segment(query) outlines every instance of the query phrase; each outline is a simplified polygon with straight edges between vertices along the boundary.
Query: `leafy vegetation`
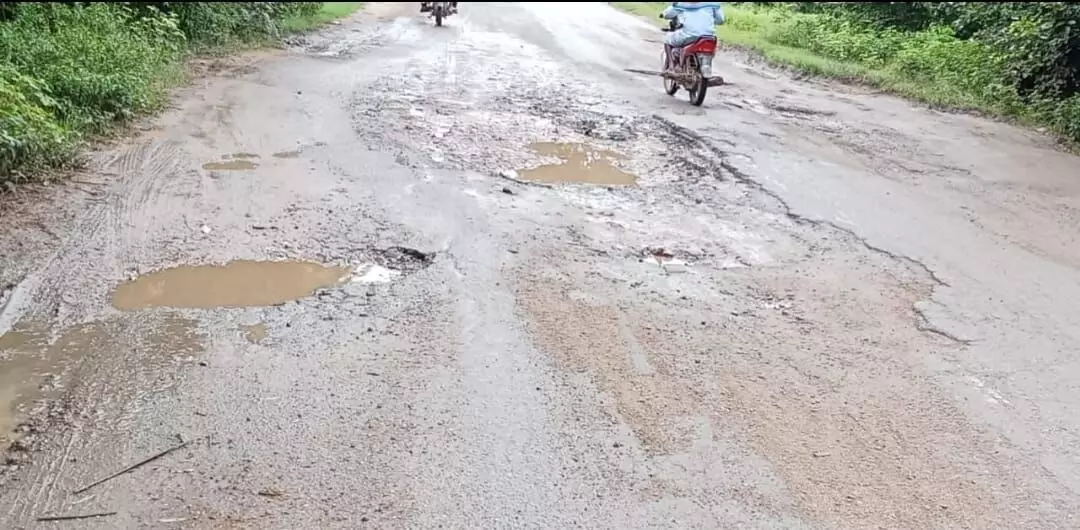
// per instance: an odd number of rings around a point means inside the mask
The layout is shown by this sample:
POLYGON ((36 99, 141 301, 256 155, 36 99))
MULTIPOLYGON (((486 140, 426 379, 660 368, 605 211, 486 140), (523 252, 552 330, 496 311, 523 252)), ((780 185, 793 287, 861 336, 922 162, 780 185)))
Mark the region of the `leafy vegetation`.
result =
MULTIPOLYGON (((939 107, 980 111, 1047 127, 1072 142, 1080 141, 1080 4, 1068 2, 1010 2, 996 3, 962 2, 748 2, 724 5, 728 22, 717 31, 722 41, 756 51, 771 62, 814 74, 870 84, 939 107)), ((614 3, 629 11, 656 17, 664 2, 614 3)))
POLYGON ((364 2, 328 2, 322 4, 322 8, 312 14, 301 14, 285 18, 282 22, 282 30, 291 32, 307 31, 352 14, 363 7, 364 2))
POLYGON ((99 133, 116 123, 161 107, 168 87, 182 79, 183 62, 190 54, 235 46, 262 43, 284 31, 308 29, 358 9, 361 3, 277 2, 175 2, 43 3, 0 2, 0 186, 0 190, 70 162, 87 135, 99 133))

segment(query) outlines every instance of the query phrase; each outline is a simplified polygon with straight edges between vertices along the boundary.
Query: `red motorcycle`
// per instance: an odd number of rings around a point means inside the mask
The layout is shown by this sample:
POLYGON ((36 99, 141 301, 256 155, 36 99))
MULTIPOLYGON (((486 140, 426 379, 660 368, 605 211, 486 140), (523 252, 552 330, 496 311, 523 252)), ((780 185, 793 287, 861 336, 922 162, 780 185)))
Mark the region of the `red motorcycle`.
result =
MULTIPOLYGON (((703 104, 708 87, 724 85, 723 77, 712 75, 712 65, 717 47, 717 40, 715 36, 704 36, 680 48, 665 46, 663 57, 664 87, 667 94, 674 96, 681 86, 686 90, 692 105, 699 106, 703 104)), ((661 31, 669 32, 678 30, 681 26, 673 19, 667 28, 661 31)))

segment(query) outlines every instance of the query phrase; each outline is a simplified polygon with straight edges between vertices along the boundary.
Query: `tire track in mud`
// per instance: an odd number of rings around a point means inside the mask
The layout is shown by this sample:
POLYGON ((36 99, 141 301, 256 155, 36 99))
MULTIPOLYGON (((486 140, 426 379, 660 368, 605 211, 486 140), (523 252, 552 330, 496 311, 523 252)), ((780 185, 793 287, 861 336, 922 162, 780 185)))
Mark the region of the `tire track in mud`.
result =
POLYGON ((48 340, 47 351, 41 355, 70 358, 61 371, 51 374, 52 390, 44 390, 32 409, 21 420, 24 437, 19 441, 28 456, 21 461, 26 470, 6 469, 4 479, 20 487, 3 490, 3 499, 8 508, 6 522, 10 524, 33 519, 35 514, 59 510, 73 499, 68 493, 89 480, 96 470, 107 469, 147 440, 139 431, 135 412, 146 397, 175 382, 176 373, 166 369, 184 357, 201 353, 204 339, 196 330, 195 323, 172 314, 116 316, 90 321, 54 332, 57 336, 48 340))
POLYGON ((87 173, 100 173, 98 192, 81 204, 70 231, 57 240, 55 249, 16 287, 18 300, 0 313, 4 333, 13 325, 46 326, 48 336, 46 350, 21 353, 27 357, 49 357, 54 364, 33 401, 22 404, 29 408, 18 415, 24 458, 20 466, 8 467, 3 474, 8 486, 3 499, 8 508, 5 519, 10 522, 31 520, 43 510, 54 510, 69 500, 65 492, 99 459, 98 468, 105 468, 131 446, 112 444, 130 424, 141 391, 171 371, 162 370, 171 360, 153 359, 154 350, 175 353, 185 350, 171 338, 163 339, 157 333, 168 328, 167 322, 133 316, 97 319, 111 285, 123 275, 122 264, 132 251, 140 250, 132 239, 146 234, 133 228, 159 206, 160 188, 173 184, 181 158, 177 143, 148 138, 92 155, 87 173), (20 480, 15 491, 12 480, 20 480), (73 453, 80 455, 76 465, 73 453))
POLYGON ((108 290, 99 290, 91 300, 84 297, 86 289, 95 284, 107 285, 112 279, 122 277, 121 265, 117 260, 122 259, 129 246, 130 227, 145 220, 149 211, 160 207, 157 201, 161 186, 177 176, 181 151, 171 142, 149 139, 121 149, 109 158, 96 165, 98 171, 116 176, 102 199, 88 208, 78 226, 36 276, 41 284, 31 292, 36 305, 26 317, 57 317, 56 324, 62 326, 82 320, 96 311, 97 303, 108 290), (70 268, 72 263, 98 263, 97 267, 84 269, 81 274, 73 275, 70 268), (80 292, 81 299, 64 296, 80 292), (42 315, 40 311, 47 308, 51 315, 42 315), (98 275, 96 282, 86 274, 98 275))

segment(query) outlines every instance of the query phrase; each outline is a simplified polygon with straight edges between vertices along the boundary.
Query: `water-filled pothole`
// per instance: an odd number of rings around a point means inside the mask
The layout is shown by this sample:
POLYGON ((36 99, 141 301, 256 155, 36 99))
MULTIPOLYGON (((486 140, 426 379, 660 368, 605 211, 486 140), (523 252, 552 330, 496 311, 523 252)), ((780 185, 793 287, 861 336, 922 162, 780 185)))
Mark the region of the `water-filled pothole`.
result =
POLYGON ((251 160, 259 158, 256 154, 242 152, 222 156, 222 161, 210 162, 203 164, 202 168, 208 170, 219 171, 242 170, 252 170, 259 166, 251 160))
POLYGON ((560 163, 543 165, 535 168, 523 170, 519 172, 522 179, 548 183, 581 183, 611 185, 635 185, 636 177, 618 168, 613 163, 622 157, 614 152, 593 148, 584 144, 539 142, 531 144, 530 148, 540 155, 560 158, 560 163))
POLYGON ((210 162, 203 165, 203 169, 215 171, 226 171, 251 170, 256 168, 257 164, 248 160, 228 160, 230 161, 210 162))
POLYGON ((270 306, 312 295, 316 290, 338 284, 352 271, 346 268, 325 266, 317 263, 300 261, 285 261, 267 262, 240 260, 221 265, 181 266, 152 273, 119 285, 113 292, 112 305, 117 309, 128 311, 160 307, 183 308, 247 307, 270 306))
POLYGON ((197 323, 174 314, 167 314, 146 318, 120 317, 98 321, 92 321, 56 330, 45 323, 21 321, 0 337, 0 452, 13 439, 12 430, 28 411, 18 409, 66 388, 62 377, 72 368, 82 371, 76 377, 92 375, 111 377, 114 371, 129 375, 140 370, 152 370, 177 357, 190 357, 203 352, 205 338, 199 333, 197 323), (89 357, 94 358, 94 362, 85 364, 79 362, 89 357), (137 360, 138 366, 129 364, 137 360))

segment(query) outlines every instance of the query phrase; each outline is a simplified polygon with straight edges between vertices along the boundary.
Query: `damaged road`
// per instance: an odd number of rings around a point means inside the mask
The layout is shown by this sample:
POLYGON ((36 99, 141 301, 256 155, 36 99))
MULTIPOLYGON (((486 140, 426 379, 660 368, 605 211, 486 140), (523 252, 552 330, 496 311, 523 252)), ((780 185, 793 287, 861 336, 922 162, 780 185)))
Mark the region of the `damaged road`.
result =
POLYGON ((792 79, 734 51, 718 56, 716 67, 732 84, 715 90, 701 109, 664 95, 658 81, 623 71, 657 62, 657 29, 600 3, 580 5, 571 20, 557 3, 467 4, 440 29, 419 14, 415 4, 377 3, 340 26, 294 41, 281 52, 254 54, 177 94, 174 107, 131 141, 93 153, 93 170, 72 182, 5 201, 0 214, 20 221, 0 239, 0 424, 8 445, 0 492, 0 528, 31 527, 39 517, 79 517, 79 528, 572 528, 862 528, 1073 528, 1080 504, 1080 367, 1075 358, 1080 342, 1077 160, 1031 132, 973 117, 943 114, 860 89, 792 79))

